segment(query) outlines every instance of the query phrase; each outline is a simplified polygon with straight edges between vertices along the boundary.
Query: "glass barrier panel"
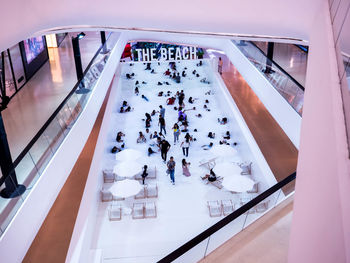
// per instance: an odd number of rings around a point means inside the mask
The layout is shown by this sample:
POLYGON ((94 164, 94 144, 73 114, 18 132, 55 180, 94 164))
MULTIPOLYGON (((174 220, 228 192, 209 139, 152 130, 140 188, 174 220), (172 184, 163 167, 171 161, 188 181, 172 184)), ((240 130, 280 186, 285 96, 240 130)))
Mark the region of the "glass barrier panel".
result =
POLYGON ((201 242, 191 249, 175 260, 173 262, 179 263, 190 262, 197 262, 203 258, 205 256, 206 252, 206 251, 210 237, 201 242))
POLYGON ((233 42, 240 50, 260 72, 262 72, 265 77, 280 94, 284 98, 288 101, 291 106, 301 115, 301 111, 303 100, 303 91, 295 82, 291 77, 284 72, 276 65, 274 61, 269 60, 259 49, 249 42, 245 42, 245 45, 241 45, 240 42, 233 40, 233 42), (293 102, 294 99, 295 101, 297 97, 297 101, 293 102), (270 69, 270 72, 266 72, 270 69))
MULTIPOLYGON (((241 231, 242 231, 246 216, 247 215, 243 214, 210 236, 210 239, 207 251, 205 256, 206 256, 223 244, 241 231)), ((234 207, 234 209, 236 209, 241 206, 239 205, 241 204, 236 205, 238 204, 233 203, 234 207)))
POLYGON ((64 139, 65 136, 61 127, 59 123, 56 118, 52 120, 52 121, 47 128, 45 132, 47 138, 49 142, 50 147, 51 149, 54 154, 64 139))
POLYGON ((278 197, 278 193, 274 193, 273 195, 260 202, 260 203, 255 206, 248 211, 246 213, 246 217, 243 228, 245 228, 254 222, 264 214, 274 207, 275 204, 278 197))
MULTIPOLYGON (((18 197, 10 199, 7 199, 0 197, 0 234, 4 231, 31 190, 37 181, 41 174, 69 131, 69 130, 79 116, 89 97, 98 77, 104 68, 106 62, 109 57, 110 53, 109 51, 103 53, 100 51, 93 61, 94 63, 88 71, 89 74, 85 75, 84 80, 88 80, 86 89, 81 92, 77 91, 70 96, 66 103, 56 116, 22 159, 15 169, 18 183, 26 187, 26 191, 18 197)), ((107 39, 108 47, 112 48, 118 40, 120 34, 111 33, 107 39)), ((2 190, 5 186, 5 182, 1 187, 2 190)), ((85 88, 82 85, 78 88, 85 88)))
MULTIPOLYGON (((13 218, 21 205, 22 205, 23 201, 23 199, 19 193, 17 193, 18 196, 14 198, 6 198, 0 197, 0 212, 1 210, 0 217, 0 229, 1 229, 3 233, 7 227, 10 223, 13 218)), ((10 184, 14 185, 14 183, 9 176, 9 179, 6 184, 10 184)))
POLYGON ((50 157, 52 157, 52 151, 51 151, 49 143, 44 133, 38 139, 33 145, 29 151, 29 153, 33 159, 34 162, 38 170, 39 174, 43 174, 42 173, 45 167, 48 162, 50 157))

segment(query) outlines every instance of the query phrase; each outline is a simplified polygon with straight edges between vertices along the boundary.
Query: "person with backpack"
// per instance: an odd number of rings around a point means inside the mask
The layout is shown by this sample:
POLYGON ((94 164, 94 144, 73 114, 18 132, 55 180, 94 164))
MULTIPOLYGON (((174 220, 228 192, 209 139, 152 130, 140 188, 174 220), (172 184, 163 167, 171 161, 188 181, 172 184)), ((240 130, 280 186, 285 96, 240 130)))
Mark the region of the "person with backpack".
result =
POLYGON ((167 172, 170 176, 171 181, 174 186, 175 184, 175 175, 174 177, 175 172, 175 168, 176 162, 174 160, 173 156, 171 156, 170 159, 167 164, 167 172))

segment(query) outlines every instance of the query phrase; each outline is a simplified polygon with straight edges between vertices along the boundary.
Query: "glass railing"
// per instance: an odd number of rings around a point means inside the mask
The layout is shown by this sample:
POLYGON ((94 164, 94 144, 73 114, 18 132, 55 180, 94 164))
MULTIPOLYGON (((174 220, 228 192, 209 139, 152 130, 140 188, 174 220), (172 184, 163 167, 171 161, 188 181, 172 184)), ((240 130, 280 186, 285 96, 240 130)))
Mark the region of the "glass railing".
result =
MULTIPOLYGON (((242 199, 237 209, 212 226, 207 229, 172 252, 158 261, 158 263, 179 262, 197 262, 206 257, 210 253, 216 249, 221 245, 237 234, 259 218, 264 214, 268 212, 294 193, 294 189, 296 173, 293 173, 250 201, 242 199)), ((220 209, 224 209, 223 205, 220 209)))
POLYGON ((268 59, 264 53, 255 45, 251 42, 247 41, 241 41, 231 40, 238 48, 249 60, 265 77, 272 85, 281 95, 293 108, 296 111, 302 116, 302 112, 304 97, 304 87, 300 84, 291 76, 285 71, 276 63, 268 59))
MULTIPOLYGON (((0 234, 3 233, 41 175, 49 162, 63 141, 82 112, 91 95, 97 80, 102 72, 114 46, 116 45, 119 37, 119 33, 111 33, 108 37, 105 44, 100 47, 87 67, 85 71, 82 80, 76 84, 72 90, 55 111, 44 125, 20 154, 14 162, 14 170, 19 185, 25 186, 25 192, 22 194, 18 192, 16 198, 4 198, 0 197, 0 234)), ((1 176, 0 181, 1 189, 5 188, 5 179, 7 185, 12 184, 16 186, 18 183, 13 181, 11 176, 1 176)))

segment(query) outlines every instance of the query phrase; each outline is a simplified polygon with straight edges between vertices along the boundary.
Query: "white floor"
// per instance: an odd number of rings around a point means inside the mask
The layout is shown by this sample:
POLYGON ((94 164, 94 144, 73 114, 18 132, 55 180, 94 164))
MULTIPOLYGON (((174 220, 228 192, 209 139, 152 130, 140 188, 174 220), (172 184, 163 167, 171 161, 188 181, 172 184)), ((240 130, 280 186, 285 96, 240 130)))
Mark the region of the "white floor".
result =
MULTIPOLYGON (((131 207, 133 202, 156 201, 158 215, 156 219, 143 219, 133 220, 130 215, 123 215, 122 221, 109 221, 107 211, 109 203, 101 203, 100 207, 93 240, 92 249, 101 250, 104 262, 154 262, 177 248, 222 218, 210 218, 206 201, 231 199, 238 204, 240 196, 246 196, 250 194, 234 194, 224 189, 219 189, 212 185, 207 185, 199 178, 208 171, 198 166, 200 160, 205 159, 208 152, 203 150, 201 146, 210 142, 217 144, 222 138, 222 134, 228 130, 231 132, 231 142, 237 142, 237 156, 231 161, 238 162, 253 162, 253 180, 263 183, 258 192, 266 190, 269 186, 266 176, 259 168, 249 147, 229 107, 223 103, 223 93, 217 88, 216 81, 209 62, 205 59, 204 66, 200 67, 195 66, 198 61, 182 61, 177 63, 177 67, 180 74, 185 66, 188 77, 180 79, 182 83, 178 84, 162 74, 168 67, 168 63, 163 61, 160 65, 152 62, 152 66, 158 74, 153 74, 144 70, 146 66, 142 63, 136 63, 132 66, 128 63, 122 63, 122 79, 113 85, 121 85, 112 119, 101 168, 112 168, 116 163, 114 155, 110 153, 110 149, 116 144, 115 139, 118 130, 125 133, 126 148, 137 149, 145 153, 144 163, 156 166, 158 171, 158 179, 148 180, 148 184, 157 184, 159 189, 159 197, 155 199, 135 200, 131 197, 122 202, 124 207, 131 207), (166 167, 158 153, 148 158, 146 154, 150 140, 145 144, 135 144, 139 131, 145 132, 143 117, 146 112, 150 113, 153 109, 158 110, 159 104, 166 108, 165 116, 167 128, 167 139, 172 145, 167 157, 174 156, 177 165, 175 175, 176 184, 172 185, 166 173, 166 167), (167 106, 165 102, 168 97, 157 97, 158 92, 162 90, 166 93, 169 89, 174 94, 183 88, 185 94, 186 109, 195 106, 197 110, 187 111, 190 132, 197 140, 190 146, 189 157, 185 159, 191 163, 190 171, 193 176, 187 177, 182 175, 181 161, 183 157, 180 146, 173 143, 173 134, 171 128, 177 119, 177 112, 172 108, 179 105, 167 106), (124 99, 135 109, 129 113, 117 113, 124 99), (136 80, 148 82, 140 85, 140 96, 133 95, 136 80), (227 125, 220 125, 216 119, 228 116, 229 121, 227 125), (124 74, 134 72, 136 76, 133 80, 127 80, 124 74), (207 137, 209 131, 216 132, 216 137, 213 141, 207 137), (189 96, 199 99, 193 105, 188 103, 189 96), (211 81, 210 85, 199 82, 204 76, 211 81), (157 86, 158 81, 168 81, 171 85, 157 86), (210 112, 204 110, 203 106, 208 98, 210 112), (195 77, 191 72, 195 69, 201 74, 200 78, 195 77), (141 98, 142 93, 149 99, 149 103, 141 98), (209 90, 213 91, 214 95, 204 95, 209 90), (202 118, 194 117, 197 113, 202 113, 202 118)), ((153 119, 150 131, 159 131, 157 114, 153 119)), ((236 232, 240 231, 245 218, 241 217, 235 223, 236 232)), ((255 214, 248 217, 248 222, 259 216, 255 214)), ((185 134, 180 134, 180 142, 185 134)))

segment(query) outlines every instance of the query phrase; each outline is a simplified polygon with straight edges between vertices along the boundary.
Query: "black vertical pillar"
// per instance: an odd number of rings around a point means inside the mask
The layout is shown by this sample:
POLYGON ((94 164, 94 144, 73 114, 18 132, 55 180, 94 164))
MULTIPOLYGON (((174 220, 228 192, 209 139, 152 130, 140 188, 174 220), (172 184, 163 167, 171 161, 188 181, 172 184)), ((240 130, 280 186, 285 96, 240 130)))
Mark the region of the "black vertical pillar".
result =
POLYGON ((26 190, 25 186, 18 184, 11 156, 9 147, 5 130, 1 113, 0 111, 0 157, 1 155, 0 161, 0 165, 2 174, 5 179, 5 188, 0 192, 0 196, 7 198, 12 198, 20 195, 26 190))
POLYGON ((105 31, 100 31, 101 38, 101 42, 103 46, 102 53, 105 53, 103 54, 107 53, 107 46, 105 45, 106 41, 106 36, 105 31))
POLYGON ((274 47, 274 42, 268 42, 267 55, 266 66, 265 73, 273 73, 272 66, 273 55, 274 47))
POLYGON ((79 41, 78 37, 72 37, 72 43, 74 56, 76 71, 78 81, 82 80, 83 76, 83 72, 81 58, 79 43, 79 41))

